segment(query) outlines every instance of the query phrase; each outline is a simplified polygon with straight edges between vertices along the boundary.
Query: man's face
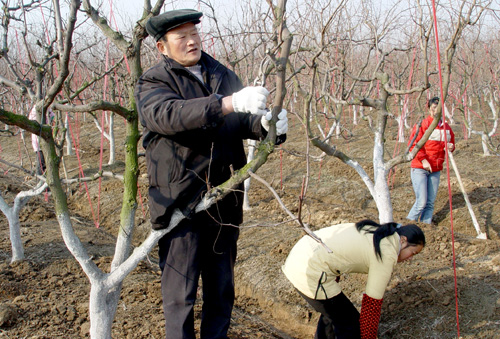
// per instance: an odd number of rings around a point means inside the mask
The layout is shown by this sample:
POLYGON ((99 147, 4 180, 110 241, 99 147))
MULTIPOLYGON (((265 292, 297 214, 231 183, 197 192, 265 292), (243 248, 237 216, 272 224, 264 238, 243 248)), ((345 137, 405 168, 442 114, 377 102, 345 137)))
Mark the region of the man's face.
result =
POLYGON ((167 32, 164 37, 157 42, 157 49, 163 54, 176 61, 183 66, 187 67, 195 65, 201 59, 201 40, 196 25, 193 23, 186 23, 167 32))

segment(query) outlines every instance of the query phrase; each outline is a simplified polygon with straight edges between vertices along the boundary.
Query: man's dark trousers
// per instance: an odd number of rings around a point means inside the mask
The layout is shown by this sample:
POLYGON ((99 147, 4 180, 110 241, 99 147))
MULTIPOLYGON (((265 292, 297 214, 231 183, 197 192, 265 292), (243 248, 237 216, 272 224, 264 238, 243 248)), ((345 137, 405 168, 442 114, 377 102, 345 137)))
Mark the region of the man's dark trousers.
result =
POLYGON ((227 338, 227 332, 229 327, 234 299, 234 268, 239 231, 238 227, 222 226, 216 222, 205 212, 200 212, 191 219, 185 219, 173 230, 159 241, 159 258, 162 271, 161 282, 167 339, 194 339, 194 307, 200 274, 202 279, 203 302, 200 335, 202 339, 218 339, 227 338))

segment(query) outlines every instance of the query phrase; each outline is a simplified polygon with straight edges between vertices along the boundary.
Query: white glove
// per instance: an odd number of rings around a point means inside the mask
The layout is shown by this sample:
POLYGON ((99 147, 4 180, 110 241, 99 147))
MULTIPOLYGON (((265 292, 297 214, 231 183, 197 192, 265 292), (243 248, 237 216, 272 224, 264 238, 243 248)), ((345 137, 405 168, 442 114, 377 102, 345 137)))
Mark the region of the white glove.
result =
POLYGON ((266 107, 267 96, 269 95, 269 91, 265 88, 261 86, 250 86, 246 87, 232 95, 232 103, 234 112, 249 113, 259 115, 265 115, 266 113, 265 107, 266 107))
MULTIPOLYGON (((286 134, 288 130, 288 126, 287 111, 283 108, 280 113, 278 115, 278 120, 276 123, 276 127, 277 135, 279 135, 286 134)), ((269 122, 272 118, 272 112, 268 111, 266 115, 262 116, 261 120, 261 124, 263 128, 267 131, 269 131, 269 122)))

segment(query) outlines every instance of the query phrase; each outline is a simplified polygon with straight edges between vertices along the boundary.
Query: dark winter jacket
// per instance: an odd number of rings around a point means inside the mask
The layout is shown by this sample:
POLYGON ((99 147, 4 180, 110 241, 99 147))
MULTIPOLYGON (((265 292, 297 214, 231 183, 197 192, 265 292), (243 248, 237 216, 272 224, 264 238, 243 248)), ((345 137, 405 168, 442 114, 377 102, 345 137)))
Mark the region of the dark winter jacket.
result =
MULTIPOLYGON (((230 178, 231 172, 230 166, 237 170, 246 164, 243 139, 263 139, 267 132, 261 128, 260 116, 238 113, 222 114, 221 98, 242 89, 242 85, 235 73, 225 67, 207 54, 203 53, 200 61, 205 84, 200 81, 194 74, 173 60, 164 56, 163 60, 142 75, 136 87, 135 95, 140 121, 144 129, 143 145, 146 150, 146 157, 149 181, 149 202, 151 219, 154 229, 167 227, 173 210, 178 207, 188 218, 210 184, 213 188, 230 178)), ((241 191, 227 195, 221 202, 208 209, 212 216, 224 223, 240 224, 242 220, 242 195, 241 191)))

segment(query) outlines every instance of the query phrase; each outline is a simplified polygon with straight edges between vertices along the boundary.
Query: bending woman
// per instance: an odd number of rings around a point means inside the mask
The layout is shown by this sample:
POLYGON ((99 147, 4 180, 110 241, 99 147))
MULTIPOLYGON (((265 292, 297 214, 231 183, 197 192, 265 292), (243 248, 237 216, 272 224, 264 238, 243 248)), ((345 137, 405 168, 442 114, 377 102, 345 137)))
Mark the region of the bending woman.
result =
POLYGON ((315 335, 315 339, 332 338, 356 338, 371 339, 377 336, 383 296, 396 263, 410 259, 421 251, 425 245, 425 237, 423 231, 417 226, 412 224, 404 226, 394 223, 379 224, 370 220, 364 220, 357 223, 340 224, 324 228, 315 232, 332 252, 328 252, 325 247, 308 236, 301 238, 290 252, 282 268, 284 273, 300 294, 315 310, 321 313, 315 335), (341 274, 353 272, 369 274, 362 300, 361 315, 350 301, 342 292, 338 281, 341 274))

